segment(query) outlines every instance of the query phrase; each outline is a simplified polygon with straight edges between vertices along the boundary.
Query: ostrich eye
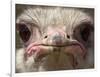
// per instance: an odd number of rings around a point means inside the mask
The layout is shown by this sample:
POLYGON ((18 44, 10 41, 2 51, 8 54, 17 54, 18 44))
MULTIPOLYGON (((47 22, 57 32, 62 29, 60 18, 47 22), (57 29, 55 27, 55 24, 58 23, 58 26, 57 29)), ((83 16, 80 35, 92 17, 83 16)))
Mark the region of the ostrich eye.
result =
POLYGON ((19 24, 19 34, 23 42, 27 42, 29 39, 31 35, 31 33, 28 27, 24 24, 19 24))
POLYGON ((87 41, 89 37, 90 33, 91 32, 89 27, 86 26, 80 31, 81 37, 84 41, 87 41))
POLYGON ((88 42, 90 35, 91 37, 91 34, 94 30, 93 25, 92 25, 89 23, 83 23, 81 24, 74 29, 74 32, 73 37, 77 40, 83 43, 83 42, 86 43, 87 43, 87 40, 88 42))

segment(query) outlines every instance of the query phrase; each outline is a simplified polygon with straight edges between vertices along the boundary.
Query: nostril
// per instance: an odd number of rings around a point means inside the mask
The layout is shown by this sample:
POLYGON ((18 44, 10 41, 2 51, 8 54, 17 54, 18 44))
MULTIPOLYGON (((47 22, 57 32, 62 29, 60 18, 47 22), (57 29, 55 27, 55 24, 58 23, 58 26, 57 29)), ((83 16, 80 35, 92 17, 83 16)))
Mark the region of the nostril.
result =
POLYGON ((70 37, 71 36, 67 35, 67 38, 70 39, 70 37))
POLYGON ((45 38, 49 37, 47 36, 47 35, 43 37, 45 38))

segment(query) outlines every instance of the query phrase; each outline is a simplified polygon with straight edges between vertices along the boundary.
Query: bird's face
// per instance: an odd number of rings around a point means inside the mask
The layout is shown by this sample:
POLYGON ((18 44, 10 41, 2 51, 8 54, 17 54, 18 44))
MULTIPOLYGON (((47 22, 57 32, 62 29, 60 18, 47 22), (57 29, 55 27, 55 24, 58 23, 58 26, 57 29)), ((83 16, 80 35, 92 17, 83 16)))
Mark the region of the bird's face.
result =
POLYGON ((72 9, 51 8, 48 9, 44 8, 38 8, 34 9, 29 9, 25 11, 25 13, 20 16, 17 21, 17 28, 22 41, 24 45, 25 51, 25 60, 27 61, 30 57, 34 58, 35 63, 37 63, 40 70, 56 70, 67 69, 84 68, 84 61, 85 61, 88 50, 88 48, 90 48, 92 47, 91 42, 93 42, 93 37, 91 38, 89 37, 93 36, 93 20, 91 17, 84 13, 78 10, 72 9))

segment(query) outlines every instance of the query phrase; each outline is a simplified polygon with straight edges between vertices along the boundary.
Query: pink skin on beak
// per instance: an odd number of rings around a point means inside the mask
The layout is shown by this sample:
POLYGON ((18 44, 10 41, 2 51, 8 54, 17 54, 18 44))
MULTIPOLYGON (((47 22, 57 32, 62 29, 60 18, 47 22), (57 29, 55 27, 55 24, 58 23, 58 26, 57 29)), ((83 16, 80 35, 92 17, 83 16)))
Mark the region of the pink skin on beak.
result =
POLYGON ((49 40, 52 40, 53 37, 54 41, 54 42, 51 43, 50 41, 50 46, 48 42, 48 44, 46 44, 47 42, 46 40, 44 44, 43 41, 39 42, 35 42, 30 44, 27 48, 25 53, 27 54, 25 55, 32 56, 34 54, 37 56, 44 54, 46 54, 51 53, 49 52, 53 50, 53 46, 57 46, 61 45, 63 48, 64 46, 64 48, 63 52, 70 53, 74 55, 75 54, 79 53, 84 57, 85 57, 86 51, 86 50, 82 44, 76 41, 71 42, 71 44, 67 45, 66 43, 63 47, 63 39, 65 39, 64 36, 65 38, 65 33, 64 32, 60 30, 56 30, 56 32, 52 31, 49 32, 48 35, 50 38, 49 40), (57 34, 58 34, 56 38, 57 39, 54 39, 56 35, 57 34), (60 40, 57 38, 62 38, 60 40))
POLYGON ((57 45, 64 44, 62 43, 64 36, 65 38, 65 33, 62 31, 58 29, 54 29, 56 30, 49 30, 49 32, 47 34, 49 41, 53 41, 52 42, 48 42, 48 44, 47 43, 47 39, 45 42, 43 41, 45 38, 42 40, 40 41, 42 42, 36 42, 32 43, 27 47, 26 52, 27 55, 30 56, 34 53, 41 53, 39 52, 44 53, 42 52, 46 53, 49 52, 47 51, 53 48, 52 46, 51 48, 47 46, 43 46, 45 45, 52 45, 50 46, 55 45, 59 44, 57 45))

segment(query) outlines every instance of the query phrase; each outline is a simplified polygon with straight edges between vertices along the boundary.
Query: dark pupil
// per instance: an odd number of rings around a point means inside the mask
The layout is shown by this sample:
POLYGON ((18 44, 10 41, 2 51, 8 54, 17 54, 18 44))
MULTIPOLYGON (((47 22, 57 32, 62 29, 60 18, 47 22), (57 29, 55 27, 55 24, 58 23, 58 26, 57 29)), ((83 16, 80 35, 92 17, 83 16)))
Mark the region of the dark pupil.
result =
POLYGON ((81 32, 81 36, 84 41, 87 41, 89 37, 90 33, 90 31, 89 27, 84 28, 81 32))
POLYGON ((31 35, 31 33, 27 26, 25 24, 21 24, 19 30, 19 34, 21 38, 24 42, 27 42, 29 39, 31 35))

